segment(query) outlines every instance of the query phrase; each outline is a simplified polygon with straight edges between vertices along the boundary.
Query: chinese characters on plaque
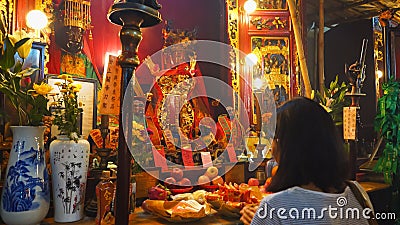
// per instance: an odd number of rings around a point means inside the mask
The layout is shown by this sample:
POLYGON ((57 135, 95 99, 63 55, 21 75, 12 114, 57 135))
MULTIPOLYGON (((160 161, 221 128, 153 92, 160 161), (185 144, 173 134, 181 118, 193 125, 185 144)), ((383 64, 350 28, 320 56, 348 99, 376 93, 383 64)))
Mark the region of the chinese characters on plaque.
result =
POLYGON ((343 110, 343 131, 344 139, 347 140, 355 140, 356 138, 356 119, 357 107, 344 107, 343 110))
POLYGON ((117 56, 109 55, 108 64, 105 76, 103 78, 103 87, 101 91, 101 95, 100 104, 99 110, 100 114, 113 115, 119 115, 120 99, 120 86, 122 70, 120 66, 118 65, 117 60, 117 56))

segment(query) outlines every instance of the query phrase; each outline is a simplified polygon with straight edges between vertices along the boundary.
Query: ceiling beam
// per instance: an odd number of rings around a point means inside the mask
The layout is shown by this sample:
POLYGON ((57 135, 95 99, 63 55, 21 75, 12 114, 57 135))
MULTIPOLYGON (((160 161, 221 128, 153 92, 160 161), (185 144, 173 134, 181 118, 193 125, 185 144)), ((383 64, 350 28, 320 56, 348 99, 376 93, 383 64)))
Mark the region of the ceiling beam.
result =
MULTIPOLYGON (((338 7, 334 7, 329 9, 325 9, 325 15, 328 17, 329 14, 335 13, 350 9, 363 5, 376 2, 379 2, 379 0, 363 0, 361 1, 349 4, 345 4, 345 2, 342 6, 338 7)), ((318 21, 319 19, 315 12, 314 12, 307 14, 307 17, 312 18, 312 21, 318 21)), ((362 13, 361 11, 360 13, 362 13)))
POLYGON ((356 17, 352 17, 348 19, 344 18, 337 18, 333 20, 327 21, 325 22, 325 26, 328 27, 332 27, 332 25, 346 23, 353 22, 359 20, 367 19, 376 16, 380 15, 381 12, 379 11, 374 11, 367 14, 364 14, 360 16, 356 17))
POLYGON ((343 6, 339 7, 332 8, 326 11, 325 13, 328 14, 339 12, 347 9, 356 7, 367 4, 377 2, 380 0, 363 0, 361 1, 349 4, 344 4, 343 6))

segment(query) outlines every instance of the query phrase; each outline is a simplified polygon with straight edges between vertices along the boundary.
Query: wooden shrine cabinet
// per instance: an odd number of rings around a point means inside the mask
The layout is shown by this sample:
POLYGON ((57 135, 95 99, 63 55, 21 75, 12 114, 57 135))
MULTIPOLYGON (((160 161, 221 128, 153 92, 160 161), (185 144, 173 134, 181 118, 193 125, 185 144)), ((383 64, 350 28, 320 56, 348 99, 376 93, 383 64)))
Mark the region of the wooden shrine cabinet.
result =
MULTIPOLYGON (((278 105, 291 98, 298 95, 298 85, 300 77, 298 71, 298 63, 295 42, 289 10, 286 0, 255 0, 257 7, 255 11, 251 13, 247 13, 244 9, 245 0, 231 0, 227 2, 228 16, 228 33, 231 45, 246 54, 252 53, 257 56, 257 64, 253 66, 246 65, 246 62, 236 60, 238 74, 232 73, 232 84, 233 88, 240 96, 243 100, 244 107, 247 111, 251 123, 257 126, 260 115, 256 115, 257 107, 254 106, 254 97, 253 93, 264 90, 268 88, 272 91, 275 102, 278 105), (256 84, 260 79, 264 82, 261 84, 256 84)), ((235 98, 235 106, 240 103, 235 98)))

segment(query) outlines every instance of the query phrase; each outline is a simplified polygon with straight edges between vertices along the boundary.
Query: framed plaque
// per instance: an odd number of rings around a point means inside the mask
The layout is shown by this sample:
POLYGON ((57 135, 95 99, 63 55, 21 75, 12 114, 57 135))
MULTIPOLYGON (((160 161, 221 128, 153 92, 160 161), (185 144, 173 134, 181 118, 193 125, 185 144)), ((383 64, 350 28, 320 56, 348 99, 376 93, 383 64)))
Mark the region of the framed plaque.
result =
MULTIPOLYGON (((73 77, 75 83, 80 84, 82 87, 78 94, 78 102, 81 102, 83 111, 80 130, 82 134, 86 139, 88 137, 91 130, 96 128, 97 122, 97 80, 93 79, 85 78, 77 78, 73 77)), ((59 87, 54 83, 59 82, 63 82, 63 80, 57 77, 59 75, 47 75, 47 83, 53 87, 52 93, 60 93, 59 87)), ((58 134, 58 130, 56 126, 53 126, 51 130, 51 135, 54 136, 58 134)), ((48 105, 50 106, 51 102, 55 100, 50 99, 48 105)))

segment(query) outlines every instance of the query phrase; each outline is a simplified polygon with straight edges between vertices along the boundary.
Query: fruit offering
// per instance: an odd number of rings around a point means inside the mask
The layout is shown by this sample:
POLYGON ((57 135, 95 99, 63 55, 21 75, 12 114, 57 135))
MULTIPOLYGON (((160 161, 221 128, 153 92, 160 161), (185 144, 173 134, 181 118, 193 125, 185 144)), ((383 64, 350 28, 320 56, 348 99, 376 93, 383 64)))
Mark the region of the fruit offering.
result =
POLYGON ((200 177, 199 175, 198 181, 198 185, 209 185, 210 183, 210 179, 209 177, 205 175, 201 175, 200 177))
POLYGON ((170 189, 183 189, 192 187, 192 183, 189 178, 184 177, 183 170, 180 168, 173 168, 173 170, 171 172, 170 177, 168 177, 164 180, 164 184, 170 189))
POLYGON ((205 177, 206 176, 210 178, 210 180, 212 180, 216 177, 217 177, 219 172, 217 167, 213 166, 209 166, 211 167, 208 167, 205 173, 205 177))
POLYGON ((219 172, 218 168, 214 166, 209 166, 211 167, 208 167, 204 174, 198 177, 197 184, 202 186, 205 188, 217 189, 218 187, 218 185, 222 185, 225 183, 222 177, 220 175, 219 177, 219 172))
POLYGON ((254 178, 250 178, 248 181, 248 185, 251 186, 259 186, 259 182, 258 179, 254 178))
POLYGON ((180 181, 183 177, 183 170, 180 168, 173 168, 173 170, 171 172, 171 177, 173 177, 176 181, 180 181))
POLYGON ((148 190, 148 195, 149 199, 154 200, 164 200, 168 199, 168 198, 171 193, 169 189, 164 186, 160 184, 156 185, 158 186, 153 187, 148 190))

